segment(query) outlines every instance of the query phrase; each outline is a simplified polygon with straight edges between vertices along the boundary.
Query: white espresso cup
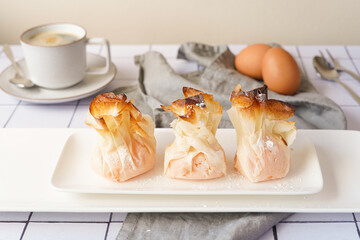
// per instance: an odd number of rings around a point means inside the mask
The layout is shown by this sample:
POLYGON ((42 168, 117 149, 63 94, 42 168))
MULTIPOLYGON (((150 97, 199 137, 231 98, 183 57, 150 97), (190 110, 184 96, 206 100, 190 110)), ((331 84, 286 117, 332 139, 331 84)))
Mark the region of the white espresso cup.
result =
POLYGON ((74 24, 61 23, 57 24, 50 24, 38 26, 30 29, 26 31, 21 35, 20 39, 31 80, 38 86, 51 89, 60 89, 70 87, 82 81, 86 74, 104 74, 109 72, 111 60, 109 44, 108 40, 101 38, 86 38, 86 30, 82 27, 74 24), (104 45, 106 49, 106 63, 104 67, 91 70, 87 69, 86 56, 86 44, 97 44, 104 45))

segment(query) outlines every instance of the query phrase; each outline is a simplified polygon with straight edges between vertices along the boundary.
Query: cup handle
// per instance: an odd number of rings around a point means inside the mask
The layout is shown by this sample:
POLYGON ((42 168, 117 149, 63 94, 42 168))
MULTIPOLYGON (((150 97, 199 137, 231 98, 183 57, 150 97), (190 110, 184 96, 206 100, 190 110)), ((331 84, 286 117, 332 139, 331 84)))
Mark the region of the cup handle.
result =
POLYGON ((86 74, 105 74, 109 72, 111 63, 111 58, 109 42, 107 39, 103 38, 88 38, 86 43, 89 44, 96 44, 105 46, 106 50, 106 65, 103 67, 98 67, 87 69, 86 74))

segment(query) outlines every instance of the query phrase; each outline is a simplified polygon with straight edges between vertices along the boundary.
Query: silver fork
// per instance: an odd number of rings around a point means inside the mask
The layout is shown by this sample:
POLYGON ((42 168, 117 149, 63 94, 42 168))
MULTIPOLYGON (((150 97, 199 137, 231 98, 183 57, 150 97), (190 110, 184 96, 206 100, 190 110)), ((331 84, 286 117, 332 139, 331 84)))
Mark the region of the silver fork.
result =
POLYGON ((360 77, 358 75, 351 71, 347 69, 340 65, 340 64, 331 54, 328 49, 326 49, 327 53, 328 54, 330 58, 333 63, 335 69, 340 72, 345 72, 349 74, 354 78, 360 82, 360 77))
POLYGON ((329 62, 326 59, 321 51, 320 52, 321 57, 317 56, 316 55, 313 59, 313 65, 316 71, 322 79, 333 81, 334 81, 343 86, 358 103, 360 104, 360 98, 351 88, 341 81, 339 79, 339 74, 337 70, 331 66, 329 62))
POLYGON ((325 56, 324 55, 320 49, 319 51, 321 56, 321 60, 324 65, 326 65, 330 68, 334 68, 327 60, 325 56))

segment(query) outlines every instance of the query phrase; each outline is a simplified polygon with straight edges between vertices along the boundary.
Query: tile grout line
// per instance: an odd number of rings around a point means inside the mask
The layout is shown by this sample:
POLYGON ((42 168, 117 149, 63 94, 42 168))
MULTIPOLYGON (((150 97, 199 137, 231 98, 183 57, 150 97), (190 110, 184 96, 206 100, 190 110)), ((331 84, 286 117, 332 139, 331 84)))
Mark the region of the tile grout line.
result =
POLYGON ((77 102, 74 109, 73 113, 69 122, 67 126, 67 128, 70 128, 70 126, 77 110, 80 102, 80 100, 77 100, 77 102))
MULTIPOLYGON (((355 68, 355 70, 358 76, 360 76, 359 71, 350 53, 348 50, 348 48, 346 44, 344 47, 346 52, 350 59, 350 60, 355 68)), ((360 106, 358 103, 357 106, 360 106)))
POLYGON ((356 71, 358 75, 360 75, 359 72, 359 71, 350 53, 348 50, 348 49, 347 45, 343 46, 345 47, 345 50, 350 59, 352 63, 355 68, 356 71))
POLYGON ((354 213, 352 213, 354 221, 357 231, 359 239, 360 239, 360 231, 357 221, 356 217, 354 213))
POLYGON ((108 221, 101 221, 103 222, 99 221, 100 222, 92 221, 48 221, 34 220, 36 221, 31 221, 29 222, 36 223, 68 223, 72 224, 77 223, 81 223, 90 224, 88 223, 95 224, 101 224, 108 223, 108 221))
MULTIPOLYGON (((349 46, 345 45, 345 50, 351 61, 353 65, 358 76, 360 76, 359 71, 360 71, 357 67, 349 51, 348 52, 348 47, 349 46)), ((359 107, 359 104, 358 105, 359 107)))
POLYGON ((276 225, 275 225, 272 227, 273 235, 274 240, 278 240, 277 231, 276 225))
POLYGON ((22 240, 24 236, 25 232, 30 221, 31 217, 33 213, 34 212, 30 212, 27 222, 26 222, 23 230, 21 235, 20 240, 22 240))
POLYGON ((112 214, 114 213, 110 213, 109 221, 108 221, 106 230, 104 240, 107 240, 108 233, 110 225, 112 218, 112 214))
POLYGON ((4 221, 0 221, 0 223, 26 223, 27 221, 28 220, 24 221, 19 221, 13 220, 15 221, 7 220, 9 221, 2 220, 4 221))
POLYGON ((310 80, 309 76, 305 67, 305 65, 303 61, 303 58, 298 47, 298 45, 294 46, 296 47, 296 50, 298 54, 301 64, 303 71, 307 80, 312 84, 310 80))
POLYGON ((296 223, 351 223, 354 221, 348 220, 341 221, 337 220, 333 220, 335 221, 282 221, 279 223, 285 223, 289 224, 296 223))
MULTIPOLYGON (((59 106, 63 106, 61 107, 68 106, 74 106, 77 104, 75 103, 61 103, 47 104, 35 103, 27 102, 23 104, 19 104, 22 106, 56 106, 54 105, 59 106)), ((74 100, 74 102, 76 101, 78 100, 74 100)))
POLYGON ((6 127, 10 121, 13 116, 15 112, 19 106, 21 102, 21 99, 17 104, 9 117, 3 126, 3 128, 7 128, 6 127))

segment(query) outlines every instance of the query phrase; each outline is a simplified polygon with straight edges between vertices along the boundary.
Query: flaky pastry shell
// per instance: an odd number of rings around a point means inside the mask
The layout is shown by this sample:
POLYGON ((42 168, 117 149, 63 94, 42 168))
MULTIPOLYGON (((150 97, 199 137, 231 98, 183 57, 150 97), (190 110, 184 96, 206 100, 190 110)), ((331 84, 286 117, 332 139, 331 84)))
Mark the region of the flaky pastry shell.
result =
POLYGON ((96 130, 100 136, 97 144, 95 153, 92 160, 92 167, 98 174, 116 182, 122 182, 146 172, 152 169, 155 163, 156 145, 156 141, 154 135, 154 123, 149 115, 143 114, 133 105, 132 100, 128 101, 125 94, 103 93, 94 98, 90 105, 88 114, 85 123, 96 130))
POLYGON ((217 178, 226 175, 225 153, 215 137, 216 131, 221 119, 222 113, 222 108, 217 101, 214 100, 213 96, 192 88, 183 87, 183 91, 185 98, 174 101, 170 106, 161 106, 165 111, 173 113, 178 118, 171 123, 171 126, 174 130, 176 138, 172 144, 168 145, 165 151, 164 168, 164 173, 167 177, 182 179, 195 179, 200 180, 217 178))
POLYGON ((289 146, 292 144, 296 137, 296 132, 295 121, 287 121, 295 112, 295 108, 286 103, 276 100, 268 99, 266 86, 246 92, 242 90, 239 84, 232 93, 230 99, 232 106, 227 112, 234 127, 237 133, 237 152, 235 158, 235 168, 243 175, 252 182, 258 182, 281 178, 285 177, 289 171, 290 165, 291 154, 289 146))

